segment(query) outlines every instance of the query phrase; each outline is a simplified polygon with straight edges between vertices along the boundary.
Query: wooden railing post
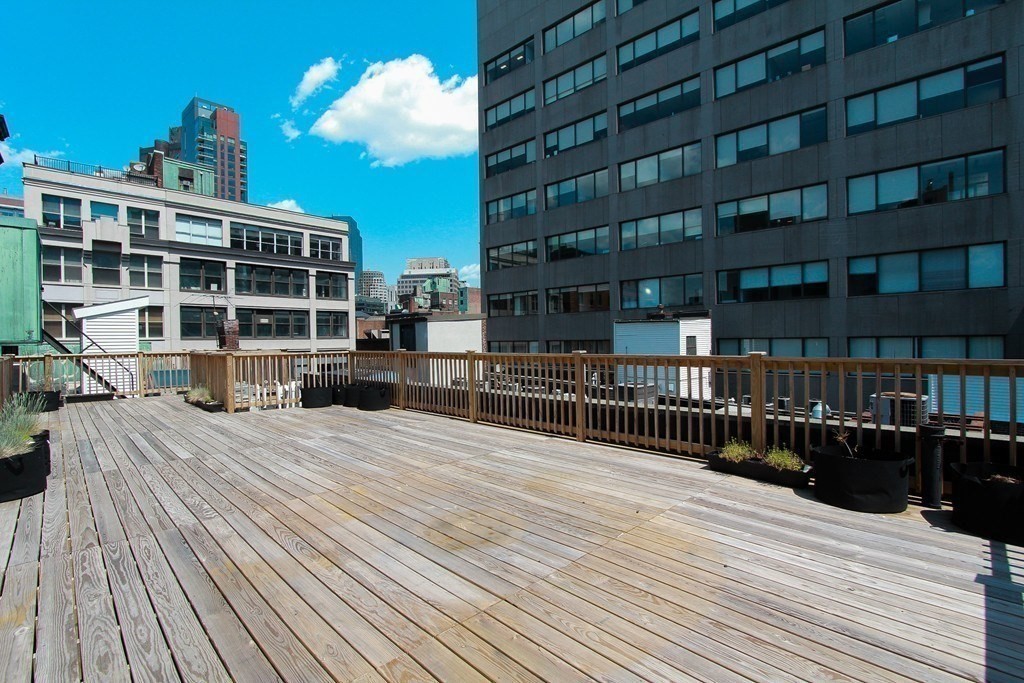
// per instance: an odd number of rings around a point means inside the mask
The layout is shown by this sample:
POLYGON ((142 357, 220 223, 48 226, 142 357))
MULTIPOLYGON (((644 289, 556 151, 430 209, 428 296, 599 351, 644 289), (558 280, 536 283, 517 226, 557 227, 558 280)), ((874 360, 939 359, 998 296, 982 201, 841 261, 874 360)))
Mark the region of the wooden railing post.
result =
POLYGON ((224 355, 225 369, 225 383, 223 400, 226 413, 230 414, 235 412, 236 408, 235 383, 235 358, 234 354, 230 352, 224 355))
POLYGON ((53 361, 52 354, 46 353, 43 362, 44 376, 43 387, 44 391, 52 391, 53 383, 53 361))
POLYGON ((356 363, 357 357, 354 351, 350 350, 348 355, 349 363, 348 361, 349 384, 356 384, 357 382, 356 363))
POLYGON ((472 424, 478 422, 478 411, 476 385, 476 364, 475 353, 471 350, 466 350, 466 356, 467 368, 466 377, 468 393, 468 405, 469 419, 472 424))
POLYGON ((763 453, 766 447, 766 412, 765 408, 766 402, 764 369, 763 360, 765 352, 751 352, 748 356, 750 365, 751 429, 751 445, 756 452, 763 453))
POLYGON ((137 397, 141 398, 145 396, 145 379, 147 375, 144 365, 146 361, 146 354, 141 351, 137 353, 136 360, 136 393, 137 397))
POLYGON ((584 357, 585 351, 576 351, 573 353, 574 367, 575 391, 575 404, 576 440, 582 442, 586 440, 586 399, 585 395, 586 389, 585 370, 584 357))
POLYGON ((406 360, 406 349, 399 349, 395 355, 398 365, 397 379, 398 383, 397 389, 398 397, 398 409, 406 410, 406 395, 407 383, 406 360))

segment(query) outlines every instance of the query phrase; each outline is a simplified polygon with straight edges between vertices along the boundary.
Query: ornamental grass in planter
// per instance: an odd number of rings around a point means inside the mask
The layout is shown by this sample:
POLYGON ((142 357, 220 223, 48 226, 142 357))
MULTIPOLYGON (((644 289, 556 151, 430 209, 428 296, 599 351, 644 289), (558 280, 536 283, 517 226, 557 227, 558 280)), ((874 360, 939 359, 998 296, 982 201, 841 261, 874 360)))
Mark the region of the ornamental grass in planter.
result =
POLYGON ((764 453, 759 453, 748 443, 733 439, 720 450, 708 454, 709 465, 712 470, 741 476, 795 488, 803 488, 808 486, 811 470, 796 453, 785 448, 773 447, 764 453))
POLYGON ((908 505, 909 471, 914 460, 898 453, 882 450, 851 447, 848 442, 851 433, 837 430, 834 434, 836 444, 812 449, 815 474, 814 494, 819 500, 834 506, 856 511, 875 513, 897 513, 905 511, 908 505))
POLYGON ((41 429, 42 423, 40 415, 44 407, 44 397, 25 394, 18 394, 8 399, 0 410, 0 502, 15 500, 36 494, 45 490, 50 467, 48 435, 41 429))
POLYGON ((209 388, 201 384, 200 386, 192 388, 188 391, 185 397, 185 401, 198 407, 207 412, 220 412, 223 408, 223 403, 215 400, 209 388))

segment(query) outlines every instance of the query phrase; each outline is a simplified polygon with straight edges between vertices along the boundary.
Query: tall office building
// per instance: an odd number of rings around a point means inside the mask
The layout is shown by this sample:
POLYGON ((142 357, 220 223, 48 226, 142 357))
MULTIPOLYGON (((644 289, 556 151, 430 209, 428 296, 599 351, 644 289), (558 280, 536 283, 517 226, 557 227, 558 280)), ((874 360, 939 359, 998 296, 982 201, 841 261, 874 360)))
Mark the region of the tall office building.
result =
POLYGON ((357 280, 359 287, 359 295, 385 302, 388 302, 388 286, 383 272, 375 270, 364 270, 357 280))
POLYGON ((350 260, 355 263, 355 278, 357 283, 360 282, 363 271, 363 240, 356 221, 352 216, 332 216, 333 219, 345 222, 349 227, 350 260))
POLYGON ((1024 301, 1021 255, 1024 212, 1022 59, 1024 48, 1024 3, 995 0, 901 0, 894 2, 807 0, 478 0, 481 73, 481 248, 491 350, 609 350, 613 319, 642 318, 662 307, 669 314, 710 310, 715 352, 736 353, 757 349, 784 356, 1022 357, 1024 336, 1018 321, 1024 301))
POLYGON ((247 144, 241 137, 240 115, 229 107, 194 96, 182 113, 181 125, 170 128, 168 140, 155 140, 153 147, 140 148, 140 158, 146 158, 152 151, 162 151, 165 156, 212 167, 216 174, 215 197, 244 202, 248 202, 248 173, 247 144))
POLYGON ((443 257, 418 257, 407 259, 406 268, 399 277, 397 283, 397 296, 401 296, 415 293, 417 287, 422 287, 429 280, 436 278, 443 278, 449 281, 450 285, 449 291, 457 291, 459 286, 458 270, 450 265, 449 261, 443 257))

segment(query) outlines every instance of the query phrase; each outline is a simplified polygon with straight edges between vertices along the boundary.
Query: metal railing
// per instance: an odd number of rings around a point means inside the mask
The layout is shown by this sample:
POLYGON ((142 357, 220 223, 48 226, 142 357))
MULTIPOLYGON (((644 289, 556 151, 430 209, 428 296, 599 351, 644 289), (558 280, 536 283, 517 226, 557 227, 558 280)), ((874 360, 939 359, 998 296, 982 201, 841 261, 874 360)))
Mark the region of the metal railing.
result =
POLYGON ((122 169, 114 169, 67 160, 34 155, 34 165, 52 170, 81 175, 85 175, 142 185, 156 187, 158 182, 156 177, 148 174, 122 169))

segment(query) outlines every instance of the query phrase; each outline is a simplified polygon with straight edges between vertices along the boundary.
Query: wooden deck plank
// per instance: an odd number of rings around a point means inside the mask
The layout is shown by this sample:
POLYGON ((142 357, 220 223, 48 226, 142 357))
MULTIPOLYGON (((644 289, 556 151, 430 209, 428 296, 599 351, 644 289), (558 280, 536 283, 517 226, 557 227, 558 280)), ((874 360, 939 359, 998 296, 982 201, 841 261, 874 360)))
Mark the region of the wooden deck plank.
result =
POLYGON ((365 413, 339 408, 208 415, 169 397, 74 405, 50 416, 55 467, 46 495, 0 507, 0 668, 5 680, 146 679, 204 681, 249 680, 665 680, 1001 681, 1024 678, 1024 611, 1020 604, 1024 549, 1000 550, 978 539, 935 527, 916 509, 894 516, 854 515, 780 489, 710 472, 700 463, 411 412, 365 413))

